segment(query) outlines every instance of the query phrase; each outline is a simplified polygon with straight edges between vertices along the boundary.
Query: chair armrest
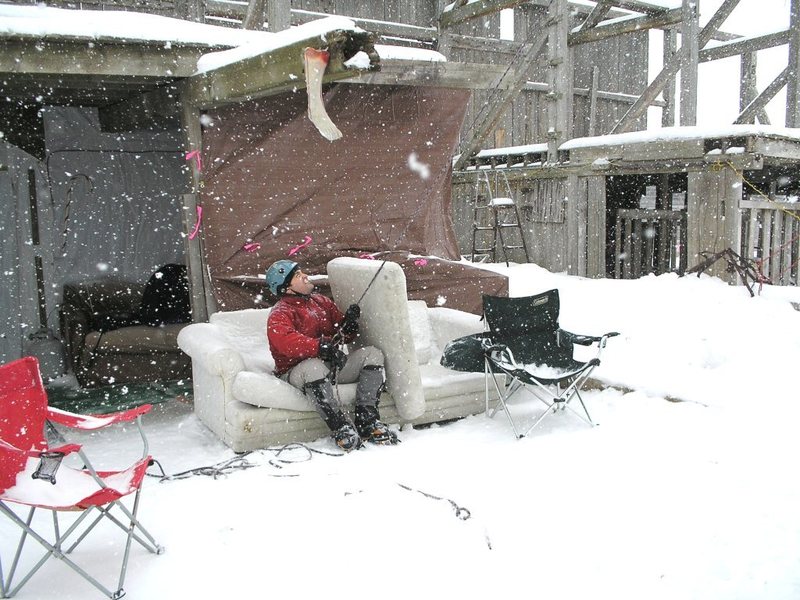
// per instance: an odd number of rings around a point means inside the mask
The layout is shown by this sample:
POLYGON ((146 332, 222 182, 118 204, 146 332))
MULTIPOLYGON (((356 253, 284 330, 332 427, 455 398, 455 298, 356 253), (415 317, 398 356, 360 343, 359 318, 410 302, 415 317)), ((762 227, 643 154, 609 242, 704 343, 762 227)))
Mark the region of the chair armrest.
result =
POLYGON ((605 340, 611 337, 618 336, 619 332, 610 332, 600 336, 592 336, 575 334, 559 328, 558 333, 561 339, 576 344, 587 346, 596 343, 601 343, 601 347, 605 345, 605 340))
POLYGON ((244 361, 239 351, 232 347, 229 341, 219 327, 210 323, 196 323, 184 327, 178 335, 177 341, 181 350, 191 357, 194 362, 211 374, 230 380, 238 373, 245 369, 244 361))
POLYGON ((100 429, 115 423, 126 422, 131 421, 150 411, 152 407, 149 403, 135 408, 106 415, 85 415, 77 414, 50 407, 47 408, 47 419, 61 425, 76 429, 87 430, 93 430, 100 429))
POLYGON ((65 455, 80 451, 82 447, 81 445, 72 443, 64 444, 57 447, 51 447, 45 450, 32 450, 24 451, 0 438, 0 447, 3 451, 22 456, 36 458, 40 458, 42 454, 50 452, 65 455))

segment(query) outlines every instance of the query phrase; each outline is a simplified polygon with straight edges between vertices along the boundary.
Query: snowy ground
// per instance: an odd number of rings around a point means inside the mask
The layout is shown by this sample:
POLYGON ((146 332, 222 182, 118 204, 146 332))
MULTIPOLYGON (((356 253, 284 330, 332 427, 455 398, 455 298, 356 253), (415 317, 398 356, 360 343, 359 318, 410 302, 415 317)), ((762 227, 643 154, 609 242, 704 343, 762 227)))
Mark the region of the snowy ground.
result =
MULTIPOLYGON (((511 275, 511 295, 524 295, 556 287, 562 292, 562 327, 578 333, 622 332, 610 341, 597 377, 617 387, 587 393, 587 404, 600 425, 592 429, 568 415, 551 418, 529 438, 516 441, 502 413, 490 420, 481 414, 450 425, 401 432, 402 444, 396 447, 370 447, 342 458, 295 450, 280 456, 290 462, 277 469, 271 452, 246 457, 256 467, 216 479, 200 476, 165 482, 148 479, 141 508, 142 518, 168 550, 159 557, 134 549, 126 585, 129 598, 161 598, 374 597, 532 597, 548 599, 795 600, 800 597, 800 447, 796 372, 800 365, 800 314, 790 303, 800 303, 800 289, 765 288, 760 298, 711 278, 648 277, 635 281, 589 280, 552 274, 532 265, 493 268, 511 275), (470 512, 467 520, 458 519, 453 503, 470 512)), ((195 419, 189 405, 158 405, 147 421, 153 452, 169 474, 216 463, 234 456, 195 419)), ((60 564, 48 564, 18 597, 25 599, 81 599, 101 596, 60 564)), ((102 533, 73 557, 106 572, 109 585, 120 549, 116 532, 102 533)), ((13 529, 0 522, 0 551, 7 570, 13 529)), ((127 430, 124 445, 113 448, 112 456, 131 455, 135 440, 127 430)), ((90 449, 110 446, 105 432, 86 440, 90 449)), ((309 447, 333 454, 333 443, 321 439, 309 447)))

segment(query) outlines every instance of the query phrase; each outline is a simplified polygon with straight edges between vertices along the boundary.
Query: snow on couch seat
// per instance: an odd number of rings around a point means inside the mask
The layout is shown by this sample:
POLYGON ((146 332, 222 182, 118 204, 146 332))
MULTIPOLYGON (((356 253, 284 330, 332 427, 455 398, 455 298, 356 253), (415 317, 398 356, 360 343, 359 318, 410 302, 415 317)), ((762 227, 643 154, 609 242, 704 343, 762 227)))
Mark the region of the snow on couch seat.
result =
MULTIPOLYGON (((238 452, 275 445, 313 440, 330 433, 300 390, 273 375, 274 364, 266 339, 266 324, 269 308, 213 313, 208 323, 189 324, 178 337, 179 346, 192 360, 195 411, 201 421, 234 450, 238 452)), ((438 422, 481 412, 484 407, 484 380, 482 374, 450 371, 439 365, 441 351, 449 340, 483 330, 478 316, 446 308, 429 308, 421 301, 407 301, 403 269, 395 263, 386 263, 362 301, 361 333, 356 343, 380 347, 386 358, 387 390, 379 404, 384 421, 397 424, 438 422)), ((358 299, 374 277, 381 262, 338 257, 328 263, 328 278, 335 301, 343 309, 358 299)), ((338 384, 337 389, 344 406, 353 407, 356 384, 338 384)))

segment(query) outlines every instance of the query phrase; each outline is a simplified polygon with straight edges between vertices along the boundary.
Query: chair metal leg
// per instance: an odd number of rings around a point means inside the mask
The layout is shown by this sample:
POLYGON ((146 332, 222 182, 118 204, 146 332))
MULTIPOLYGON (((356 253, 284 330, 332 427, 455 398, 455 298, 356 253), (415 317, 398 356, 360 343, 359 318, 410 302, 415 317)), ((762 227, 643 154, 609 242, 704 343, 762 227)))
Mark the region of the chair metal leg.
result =
POLYGON ((53 511, 56 538, 52 544, 36 532, 30 525, 35 508, 31 510, 27 521, 23 521, 15 512, 0 501, 0 510, 22 529, 22 533, 11 572, 8 577, 2 585, 2 590, 5 597, 13 597, 45 563, 49 558, 54 557, 62 561, 109 598, 113 600, 124 596, 122 585, 125 575, 130 545, 130 538, 127 545, 120 580, 120 585, 116 591, 112 591, 104 586, 96 579, 68 557, 61 549, 62 545, 89 513, 89 511, 83 512, 63 535, 59 533, 57 511, 53 511), (28 535, 38 542, 46 551, 45 555, 32 567, 16 586, 12 587, 12 578, 24 545, 28 535))

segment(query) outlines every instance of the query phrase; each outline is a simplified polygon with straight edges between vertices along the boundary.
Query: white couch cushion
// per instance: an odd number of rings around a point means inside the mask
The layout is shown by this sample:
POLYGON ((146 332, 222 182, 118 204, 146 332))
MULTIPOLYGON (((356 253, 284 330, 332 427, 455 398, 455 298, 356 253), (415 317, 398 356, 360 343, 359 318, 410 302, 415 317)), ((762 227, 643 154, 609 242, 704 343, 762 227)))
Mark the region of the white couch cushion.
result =
POLYGON ((410 327, 414 342, 414 347, 419 365, 427 364, 433 356, 432 347, 433 342, 430 321, 428 314, 428 308, 424 301, 420 300, 408 301, 408 311, 410 327))
POLYGON ((386 359, 387 388, 394 400, 399 414, 402 418, 410 420, 418 418, 425 412, 425 401, 409 318, 405 275, 398 263, 342 257, 329 261, 327 268, 332 293, 340 309, 361 299, 361 334, 358 340, 365 345, 372 345, 382 350, 386 359))
POLYGON ((266 335, 266 324, 270 309, 246 309, 236 311, 218 312, 211 315, 209 322, 220 327, 230 342, 232 347, 241 353, 246 369, 256 373, 272 373, 274 369, 274 360, 270 352, 266 335))

